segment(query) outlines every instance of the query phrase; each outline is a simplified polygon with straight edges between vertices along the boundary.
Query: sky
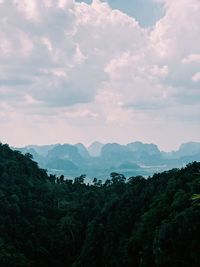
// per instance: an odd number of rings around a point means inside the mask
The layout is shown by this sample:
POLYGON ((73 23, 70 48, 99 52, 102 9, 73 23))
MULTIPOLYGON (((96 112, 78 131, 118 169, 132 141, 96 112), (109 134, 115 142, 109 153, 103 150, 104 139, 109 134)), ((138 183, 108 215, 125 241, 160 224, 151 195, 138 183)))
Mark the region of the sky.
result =
POLYGON ((160 149, 168 151, 178 148, 180 144, 189 141, 200 141, 200 0, 112 0, 104 1, 96 0, 83 2, 70 0, 0 0, 0 141, 15 146, 22 146, 30 144, 74 143, 81 142, 87 145, 96 140, 103 142, 118 142, 124 144, 138 140, 147 143, 156 143, 160 149))

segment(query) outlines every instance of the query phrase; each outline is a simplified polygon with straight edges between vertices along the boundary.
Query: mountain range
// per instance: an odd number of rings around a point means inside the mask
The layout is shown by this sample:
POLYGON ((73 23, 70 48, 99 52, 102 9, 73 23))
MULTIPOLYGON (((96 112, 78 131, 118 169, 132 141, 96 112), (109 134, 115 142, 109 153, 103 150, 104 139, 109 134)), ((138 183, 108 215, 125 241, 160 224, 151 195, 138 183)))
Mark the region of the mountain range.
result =
POLYGON ((58 174, 56 175, 63 174, 67 177, 72 178, 84 173, 91 179, 97 176, 97 178, 104 178, 112 172, 122 173, 127 176, 138 175, 149 176, 156 172, 159 172, 167 170, 171 168, 177 168, 185 166, 188 163, 194 161, 200 161, 200 142, 190 142, 182 144, 177 151, 167 152, 160 151, 157 145, 153 144, 147 144, 137 141, 123 145, 116 143, 111 143, 103 144, 99 142, 94 142, 88 147, 87 147, 80 143, 74 145, 66 144, 36 145, 31 145, 20 148, 14 148, 12 149, 20 151, 24 154, 28 153, 32 155, 34 160, 38 163, 40 167, 47 169, 49 173, 58 174))

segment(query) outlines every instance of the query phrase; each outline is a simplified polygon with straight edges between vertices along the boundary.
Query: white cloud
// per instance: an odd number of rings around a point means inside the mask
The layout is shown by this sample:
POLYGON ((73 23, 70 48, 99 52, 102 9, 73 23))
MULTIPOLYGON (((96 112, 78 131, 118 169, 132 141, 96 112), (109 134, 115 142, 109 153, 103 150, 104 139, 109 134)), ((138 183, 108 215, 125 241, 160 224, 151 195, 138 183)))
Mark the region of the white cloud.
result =
MULTIPOLYGON (((137 128, 137 134, 132 137, 136 138, 141 134, 145 140, 146 133, 151 132, 150 128, 155 126, 159 128, 159 123, 163 123, 163 118, 170 118, 171 122, 166 120, 169 125, 178 118, 181 120, 178 110, 182 111, 187 102, 186 115, 191 113, 194 118, 198 112, 198 108, 192 111, 192 105, 200 100, 199 88, 200 36, 200 2, 196 0, 165 0, 165 15, 152 28, 143 29, 134 18, 128 16, 118 10, 112 10, 107 3, 96 0, 90 5, 83 3, 77 3, 72 0, 11 0, 1 1, 0 18, 0 105, 4 105, 0 114, 0 120, 5 122, 5 115, 12 123, 15 118, 18 123, 23 120, 26 129, 28 117, 34 118, 34 122, 44 121, 44 125, 37 127, 44 130, 51 118, 60 131, 65 123, 67 131, 78 130, 79 125, 87 124, 85 139, 98 139, 98 129, 109 136, 113 128, 118 128, 121 139, 130 138, 131 134, 123 135, 123 128, 132 133, 137 128), (13 110, 18 113, 13 116, 13 110)), ((53 137, 48 142, 54 141, 53 137)))
POLYGON ((186 57, 182 59, 182 63, 185 64, 200 63, 200 54, 191 54, 186 57))
MULTIPOLYGON (((23 100, 24 95, 28 94, 39 101, 43 101, 47 105, 54 106, 73 105, 77 103, 84 103, 92 100, 103 81, 107 79, 104 70, 105 64, 115 56, 125 49, 132 49, 135 47, 137 52, 139 46, 142 45, 145 35, 144 30, 140 28, 135 20, 118 11, 114 11, 105 3, 98 1, 93 2, 92 6, 82 3, 76 4, 72 1, 68 2, 48 1, 19 1, 15 0, 9 4, 16 18, 15 25, 13 25, 13 17, 7 16, 3 34, 9 35, 8 38, 2 38, 6 45, 2 44, 6 62, 11 71, 7 74, 9 80, 14 82, 13 71, 20 79, 29 83, 29 87, 22 86, 19 91, 19 95, 23 100), (126 41, 130 36, 133 44, 126 41), (19 11, 22 18, 18 21, 19 11), (13 68, 13 61, 17 61, 15 66, 13 68), (11 31, 8 31, 8 27, 11 27, 11 31), (58 8, 62 5, 63 10, 58 8)), ((8 7, 5 2, 4 9, 8 7)))
POLYGON ((58 7, 63 8, 63 9, 67 7, 68 8, 69 8, 73 7, 74 3, 74 1, 72 0, 59 0, 58 3, 58 7))
POLYGON ((200 82, 200 72, 198 72, 194 74, 192 78, 193 82, 200 82))

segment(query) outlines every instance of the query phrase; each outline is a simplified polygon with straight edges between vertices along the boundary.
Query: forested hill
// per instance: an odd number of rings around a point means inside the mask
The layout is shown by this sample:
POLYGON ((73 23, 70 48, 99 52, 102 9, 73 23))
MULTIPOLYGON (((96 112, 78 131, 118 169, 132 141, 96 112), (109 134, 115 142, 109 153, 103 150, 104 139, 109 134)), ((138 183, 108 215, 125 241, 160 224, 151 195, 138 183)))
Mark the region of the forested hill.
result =
POLYGON ((106 267, 200 267, 200 202, 197 194, 200 193, 200 163, 195 162, 180 170, 176 169, 158 174, 147 180, 140 176, 128 178, 125 182, 125 176, 113 172, 110 179, 103 183, 95 179, 93 185, 85 185, 84 176, 76 177, 74 181, 70 180, 65 180, 63 176, 56 178, 53 174, 49 176, 32 161, 30 155, 23 156, 19 152, 13 151, 6 145, 0 145, 0 267, 9 267, 106 267))

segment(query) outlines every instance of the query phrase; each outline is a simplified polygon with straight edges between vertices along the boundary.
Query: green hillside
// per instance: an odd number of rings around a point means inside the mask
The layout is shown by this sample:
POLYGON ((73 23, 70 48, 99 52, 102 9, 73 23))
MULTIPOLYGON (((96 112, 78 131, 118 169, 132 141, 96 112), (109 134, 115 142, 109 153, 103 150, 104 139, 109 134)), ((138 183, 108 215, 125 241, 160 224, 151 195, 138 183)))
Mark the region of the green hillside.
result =
POLYGON ((73 181, 61 176, 47 175, 46 171, 39 168, 36 162, 32 161, 30 153, 23 156, 20 152, 13 151, 6 145, 0 144, 0 267, 113 267, 200 267, 200 200, 198 196, 200 192, 200 163, 194 162, 181 169, 175 169, 155 175, 147 180, 140 176, 127 179, 121 174, 114 173, 103 183, 97 179, 90 185, 84 183, 85 176, 76 177, 73 181))

